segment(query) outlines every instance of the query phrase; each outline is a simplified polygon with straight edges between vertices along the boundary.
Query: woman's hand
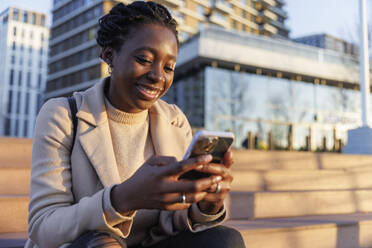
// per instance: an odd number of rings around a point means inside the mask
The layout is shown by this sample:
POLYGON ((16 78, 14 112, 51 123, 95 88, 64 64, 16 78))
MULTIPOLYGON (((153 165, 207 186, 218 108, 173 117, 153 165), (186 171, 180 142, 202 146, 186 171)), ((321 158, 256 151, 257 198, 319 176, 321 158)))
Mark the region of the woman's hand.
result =
POLYGON ((199 208, 203 213, 212 215, 217 213, 223 207, 224 201, 227 195, 230 190, 233 177, 230 169, 233 163, 232 152, 228 150, 224 155, 224 159, 223 164, 218 164, 212 163, 203 165, 201 168, 196 170, 211 174, 213 177, 218 176, 222 176, 222 181, 215 183, 208 191, 207 195, 203 199, 203 200, 198 203, 199 208), (216 192, 218 188, 218 192, 216 192))
POLYGON ((175 210, 186 209, 193 203, 200 201, 207 195, 207 189, 211 187, 223 178, 219 175, 214 175, 210 177, 193 181, 185 180, 178 180, 178 177, 187 171, 198 168, 200 169, 211 161, 212 157, 208 155, 188 159, 178 163, 175 157, 157 156, 151 157, 132 177, 113 188, 111 192, 111 199, 113 207, 120 213, 124 214, 134 210, 143 209, 154 209, 175 210), (183 193, 186 197, 186 203, 182 203, 183 199, 183 193))

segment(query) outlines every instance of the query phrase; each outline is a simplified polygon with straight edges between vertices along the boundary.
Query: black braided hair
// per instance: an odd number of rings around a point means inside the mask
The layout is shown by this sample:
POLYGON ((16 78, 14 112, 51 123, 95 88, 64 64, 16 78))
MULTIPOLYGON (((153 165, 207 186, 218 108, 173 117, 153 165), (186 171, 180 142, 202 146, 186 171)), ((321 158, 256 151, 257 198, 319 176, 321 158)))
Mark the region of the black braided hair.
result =
POLYGON ((128 37, 133 29, 141 25, 150 24, 158 24, 168 28, 174 33, 177 41, 177 45, 179 45, 177 27, 177 23, 168 10, 163 5, 150 1, 146 2, 142 1, 136 1, 127 5, 120 3, 114 6, 110 11, 110 12, 99 19, 99 27, 97 33, 96 40, 100 48, 111 47, 117 51, 119 51, 122 45, 128 37))

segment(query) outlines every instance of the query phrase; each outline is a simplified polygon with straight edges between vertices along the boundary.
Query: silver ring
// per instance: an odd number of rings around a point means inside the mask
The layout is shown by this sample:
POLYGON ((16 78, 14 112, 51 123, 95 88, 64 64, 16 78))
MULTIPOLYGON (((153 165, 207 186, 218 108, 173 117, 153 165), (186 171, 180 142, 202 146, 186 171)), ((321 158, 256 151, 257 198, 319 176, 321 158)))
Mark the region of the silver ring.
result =
POLYGON ((186 204, 186 195, 184 194, 182 194, 182 204, 186 204))
POLYGON ((217 185, 215 193, 218 194, 221 190, 221 183, 219 183, 221 182, 217 183, 217 185))

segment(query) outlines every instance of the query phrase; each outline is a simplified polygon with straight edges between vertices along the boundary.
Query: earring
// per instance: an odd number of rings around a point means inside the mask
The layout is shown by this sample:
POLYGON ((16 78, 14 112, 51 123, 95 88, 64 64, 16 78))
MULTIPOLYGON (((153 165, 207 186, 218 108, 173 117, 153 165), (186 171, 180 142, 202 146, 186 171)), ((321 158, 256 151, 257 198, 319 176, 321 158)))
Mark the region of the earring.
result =
POLYGON ((108 64, 108 74, 111 75, 112 73, 112 65, 110 64, 108 64))

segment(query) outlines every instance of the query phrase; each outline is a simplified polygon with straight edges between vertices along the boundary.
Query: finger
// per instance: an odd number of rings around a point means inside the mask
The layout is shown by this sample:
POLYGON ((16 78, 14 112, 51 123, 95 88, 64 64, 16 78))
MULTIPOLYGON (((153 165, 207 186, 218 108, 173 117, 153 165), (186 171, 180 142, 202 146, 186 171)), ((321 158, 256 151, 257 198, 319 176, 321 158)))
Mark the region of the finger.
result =
POLYGON ((164 193, 177 193, 181 192, 188 193, 201 192, 205 191, 209 188, 214 184, 219 182, 223 179, 222 178, 221 176, 211 176, 206 178, 195 180, 188 180, 170 181, 164 182, 162 186, 161 192, 164 193))
POLYGON ((184 160, 180 162, 174 162, 171 166, 165 167, 164 167, 162 172, 160 172, 164 175, 173 175, 178 176, 186 172, 195 168, 200 165, 209 163, 212 159, 212 156, 208 154, 209 155, 204 155, 191 158, 184 160))
POLYGON ((233 154, 231 150, 228 150, 224 155, 223 164, 224 164, 226 168, 230 168, 233 164, 234 163, 233 158, 233 154))
POLYGON ((160 166, 169 165, 173 164, 177 162, 177 159, 175 157, 169 156, 164 156, 156 155, 151 157, 145 162, 150 165, 160 166))
POLYGON ((211 163, 209 164, 205 164, 201 166, 196 168, 196 170, 202 172, 207 173, 213 175, 219 175, 223 177, 224 178, 228 178, 232 177, 231 172, 231 171, 222 164, 219 164, 211 163))
POLYGON ((198 202, 202 200, 207 194, 206 192, 198 192, 196 193, 186 193, 188 194, 175 193, 163 194, 161 197, 161 202, 164 204, 172 204, 181 203, 185 204, 198 202), (182 196, 184 195, 185 197, 182 196))
POLYGON ((209 188, 207 190, 208 193, 217 194, 221 194, 229 192, 231 188, 231 184, 228 182, 223 181, 214 184, 209 188))
POLYGON ((212 193, 208 193, 203 199, 203 202, 218 203, 223 202, 228 194, 226 193, 216 194, 212 193))

